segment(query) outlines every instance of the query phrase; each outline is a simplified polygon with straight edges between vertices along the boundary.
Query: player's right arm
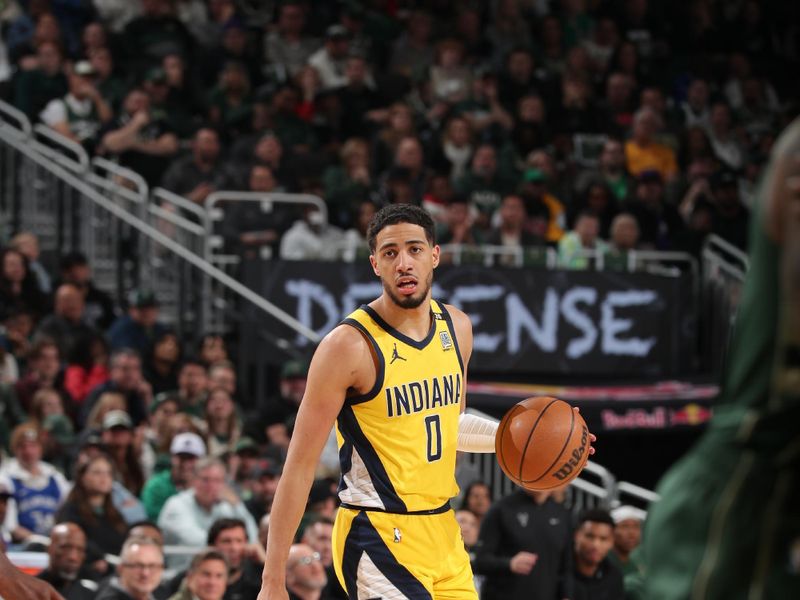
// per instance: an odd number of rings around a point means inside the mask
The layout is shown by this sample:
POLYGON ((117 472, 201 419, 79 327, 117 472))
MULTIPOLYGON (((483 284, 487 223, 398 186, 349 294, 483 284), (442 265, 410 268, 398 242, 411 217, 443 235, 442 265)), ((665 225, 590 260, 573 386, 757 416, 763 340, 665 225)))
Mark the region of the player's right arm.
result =
POLYGON ((365 339, 352 327, 344 325, 338 327, 323 339, 316 351, 310 365, 305 393, 299 409, 283 472, 272 507, 265 563, 259 600, 287 599, 285 581, 286 563, 290 547, 303 514, 319 457, 344 402, 348 390, 365 391, 372 387, 375 377, 374 364, 365 339))

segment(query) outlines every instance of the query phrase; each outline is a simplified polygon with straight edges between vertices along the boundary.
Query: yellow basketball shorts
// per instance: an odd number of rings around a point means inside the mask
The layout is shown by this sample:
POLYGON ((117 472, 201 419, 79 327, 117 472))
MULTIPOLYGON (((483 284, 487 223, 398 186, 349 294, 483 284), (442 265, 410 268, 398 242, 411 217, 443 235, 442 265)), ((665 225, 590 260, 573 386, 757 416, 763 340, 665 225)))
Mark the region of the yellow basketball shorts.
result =
POLYGON ((459 527, 451 510, 438 514, 410 515, 342 508, 338 510, 333 532, 333 550, 335 571, 350 600, 400 600, 477 600, 469 558, 465 548, 459 527))

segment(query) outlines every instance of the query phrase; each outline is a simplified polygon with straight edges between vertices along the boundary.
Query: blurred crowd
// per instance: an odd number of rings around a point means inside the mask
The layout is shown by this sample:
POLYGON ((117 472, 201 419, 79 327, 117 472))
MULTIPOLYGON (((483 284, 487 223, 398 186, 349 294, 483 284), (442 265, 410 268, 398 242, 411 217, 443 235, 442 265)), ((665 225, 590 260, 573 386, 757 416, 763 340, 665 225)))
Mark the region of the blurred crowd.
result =
POLYGON ((331 243, 362 237, 374 208, 395 201, 425 205, 439 220, 441 242, 517 247, 557 246, 564 267, 584 268, 583 249, 623 253, 636 248, 699 252, 704 236, 712 232, 743 248, 755 185, 776 134, 797 110, 796 80, 780 76, 798 67, 797 8, 793 3, 699 0, 677 3, 654 0, 339 1, 151 0, 9 0, 1 9, 0 84, 4 97, 28 115, 97 153, 141 173, 151 186, 159 185, 201 204, 215 190, 310 192, 324 199, 329 209, 329 224, 316 210, 263 212, 248 203, 229 206, 221 227, 229 250, 252 255, 264 248, 285 258, 328 258, 331 243))
MULTIPOLYGON (((263 212, 254 204, 227 205, 220 227, 228 249, 246 256, 269 252, 287 259, 329 259, 332 244, 362 240, 373 212, 387 203, 409 202, 424 206, 437 218, 439 243, 529 249, 553 247, 565 268, 587 268, 587 251, 621 254, 638 249, 677 250, 697 255, 709 232, 745 248, 750 210, 757 208, 756 186, 775 136, 797 111, 797 81, 784 75, 798 68, 798 7, 793 3, 631 0, 345 1, 149 0, 10 0, 0 3, 0 97, 71 140, 200 205, 216 190, 313 193, 327 203, 328 222, 316 210, 263 212)), ((2 544, 35 548, 49 535, 50 566, 42 575, 71 598, 255 598, 270 510, 308 365, 287 361, 272 399, 248 399, 237 384, 236 362, 223 336, 208 334, 191 346, 161 324, 155 294, 137 289, 120 303, 96 287, 85 255, 63 252, 57 265, 43 265, 35 235, 20 231, 0 250, 0 517, 2 544), (189 548, 164 555, 164 545, 189 548)), ((484 598, 585 598, 601 587, 613 599, 637 589, 634 551, 642 514, 592 511, 575 520, 560 494, 515 493, 492 505, 486 485, 464 485, 464 510, 457 512, 484 598)), ((337 452, 331 439, 320 466, 287 568, 287 585, 297 599, 344 597, 331 568, 330 533, 336 506, 337 452)))

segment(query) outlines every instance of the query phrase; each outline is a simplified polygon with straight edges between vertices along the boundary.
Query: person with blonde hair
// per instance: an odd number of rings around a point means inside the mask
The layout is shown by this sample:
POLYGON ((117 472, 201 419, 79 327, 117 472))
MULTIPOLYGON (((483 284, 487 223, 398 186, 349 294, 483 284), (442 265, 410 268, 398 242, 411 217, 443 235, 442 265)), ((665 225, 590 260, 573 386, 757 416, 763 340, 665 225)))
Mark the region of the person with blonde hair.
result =
POLYGON ((42 461, 43 449, 41 433, 36 424, 28 422, 17 426, 11 434, 10 445, 14 457, 4 462, 0 470, 0 480, 12 493, 13 502, 9 504, 6 522, 15 540, 23 541, 35 534, 48 535, 54 523, 54 515, 65 497, 69 487, 65 477, 50 464, 42 461))

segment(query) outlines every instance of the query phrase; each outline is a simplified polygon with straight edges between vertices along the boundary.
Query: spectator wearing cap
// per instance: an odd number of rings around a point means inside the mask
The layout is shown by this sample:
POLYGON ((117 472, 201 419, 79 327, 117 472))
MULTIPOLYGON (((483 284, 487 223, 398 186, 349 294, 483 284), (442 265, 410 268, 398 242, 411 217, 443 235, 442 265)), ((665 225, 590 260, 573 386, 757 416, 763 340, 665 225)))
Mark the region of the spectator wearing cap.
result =
POLYGON ((48 338, 56 342, 61 356, 66 358, 81 350, 78 345, 89 344, 96 333, 84 320, 85 304, 83 293, 77 286, 67 283, 62 283, 55 292, 54 311, 40 322, 33 339, 48 338))
POLYGON ((135 495, 139 495, 144 483, 144 477, 139 456, 141 451, 134 443, 133 423, 128 413, 120 410, 112 410, 103 417, 101 438, 113 462, 118 478, 129 491, 135 495))
POLYGON ((674 247, 675 242, 682 233, 684 228, 684 222, 677 209, 671 204, 664 201, 664 183, 660 172, 656 170, 645 170, 638 175, 633 198, 623 205, 623 209, 636 217, 639 227, 641 244, 645 247, 658 250, 668 250, 674 247))
POLYGON ((99 455, 82 463, 77 469, 74 484, 68 496, 56 515, 57 522, 71 522, 77 524, 87 536, 87 561, 98 574, 108 573, 109 566, 105 558, 107 554, 118 556, 126 536, 127 526, 122 516, 113 504, 112 495, 114 476, 114 467, 109 456, 99 455))
POLYGON ((270 398, 262 405, 254 416, 246 420, 245 429, 245 434, 258 441, 264 440, 269 445, 278 450, 281 458, 285 457, 285 453, 289 443, 289 427, 296 414, 305 391, 306 382, 308 371, 308 362, 293 359, 285 362, 281 368, 278 395, 270 398))
POLYGON ((81 425, 85 424, 99 398, 106 392, 113 392, 121 394, 125 398, 127 412, 130 416, 134 426, 141 424, 147 418, 147 408, 152 398, 152 389, 150 385, 142 375, 140 354, 129 348, 120 348, 112 352, 109 361, 109 379, 103 384, 92 389, 81 407, 78 421, 81 425))
POLYGON ((150 98, 142 88, 134 87, 127 92, 119 115, 101 131, 98 153, 116 157, 120 165, 127 167, 142 175, 149 185, 156 186, 160 181, 165 169, 178 150, 178 139, 167 120, 152 111, 150 98))
POLYGON ((221 159, 221 146, 219 136, 216 130, 209 127, 202 127, 196 131, 192 139, 191 154, 173 161, 162 177, 161 184, 164 188, 188 199, 198 204, 202 204, 210 193, 218 189, 224 189, 226 179, 221 159))
POLYGON ((743 250, 747 249, 749 225, 749 211, 741 201, 738 178, 735 173, 729 170, 723 170, 711 179, 711 199, 715 210, 713 223, 712 232, 743 250))
POLYGON ((282 467, 280 463, 270 458, 262 459, 262 464, 258 469, 253 488, 253 492, 251 498, 246 501, 246 506, 256 522, 261 522, 264 516, 270 513, 275 494, 282 475, 282 467))
MULTIPOLYGON (((257 528, 255 522, 241 500, 226 484, 227 469, 224 463, 218 459, 207 457, 197 462, 195 469, 195 476, 191 487, 169 498, 163 507, 159 516, 158 523, 164 533, 164 543, 197 547, 205 545, 209 528, 219 518, 239 518, 245 523, 249 540, 254 543, 257 539, 257 528)), ((181 566, 182 560, 176 559, 174 567, 181 566)))
POLYGON ((662 180, 671 179, 677 175, 678 169, 674 150, 656 141, 656 135, 663 126, 660 116, 651 108, 645 107, 636 112, 633 121, 633 133, 631 139, 625 143, 625 152, 627 169, 633 176, 638 177, 644 172, 653 170, 659 173, 662 180))
POLYGON ((62 255, 59 265, 60 282, 72 284, 80 290, 84 298, 84 321, 91 327, 105 331, 114 320, 116 311, 113 300, 108 294, 96 287, 92 279, 91 267, 85 255, 79 252, 70 252, 62 255))
POLYGON ((130 293, 128 299, 128 314, 120 317, 113 323, 108 333, 109 341, 112 351, 122 348, 129 348, 138 352, 140 357, 148 355, 152 349, 153 341, 167 329, 158 322, 159 304, 154 292, 147 290, 137 290, 130 293))
POLYGON ((170 445, 170 451, 171 457, 170 468, 156 473, 145 483, 141 496, 148 518, 156 522, 166 501, 179 492, 188 489, 194 477, 194 472, 197 461, 206 455, 206 447, 199 435, 190 432, 176 434, 170 445))
POLYGON ((91 149, 95 145, 98 132, 103 124, 109 122, 113 116, 113 111, 94 85, 94 77, 96 73, 90 62, 82 60, 67 69, 69 91, 66 96, 49 102, 40 115, 41 121, 62 135, 91 149))
POLYGON ((599 598, 620 599, 624 598, 624 590, 622 572, 607 558, 614 544, 614 534, 615 524, 610 514, 606 510, 593 509, 585 512, 580 516, 573 535, 573 579, 574 591, 569 597, 574 600, 591 600, 599 598))
POLYGON ((83 577, 87 550, 87 536, 80 526, 71 522, 60 522, 52 528, 50 535, 50 543, 47 550, 49 560, 48 566, 36 576, 47 582, 67 600, 94 600, 98 587, 94 581, 83 577))
POLYGON ((318 72, 322 90, 328 90, 340 87, 347 83, 345 72, 347 58, 350 52, 350 33, 343 25, 333 24, 326 29, 324 45, 309 58, 308 64, 318 72))
POLYGON ((67 494, 68 484, 64 476, 50 464, 41 460, 43 453, 41 434, 35 425, 25 423, 16 427, 12 432, 10 444, 13 455, 11 459, 4 461, 0 469, 0 481, 4 482, 13 494, 13 503, 9 506, 5 522, 16 541, 23 541, 34 534, 47 536, 54 523, 54 515, 67 494))
POLYGON ((228 466, 231 474, 232 488, 245 501, 251 498, 257 487, 257 478, 262 462, 260 449, 253 439, 245 436, 238 438, 226 457, 222 457, 228 459, 228 466))
MULTIPOLYGON (((550 176, 540 168, 532 167, 527 169, 524 173, 518 190, 524 199, 529 218, 539 215, 546 215, 546 225, 542 233, 546 241, 551 244, 556 244, 564 234, 566 226, 566 213, 565 208, 561 201, 548 191, 547 184, 550 176)), ((535 234, 539 229, 531 229, 535 234)))
POLYGON ((615 524, 614 531, 614 546, 608 556, 610 561, 621 571, 624 577, 630 574, 640 573, 642 569, 640 562, 637 560, 635 551, 641 543, 642 527, 646 516, 646 512, 633 506, 623 505, 611 510, 611 516, 615 524))

